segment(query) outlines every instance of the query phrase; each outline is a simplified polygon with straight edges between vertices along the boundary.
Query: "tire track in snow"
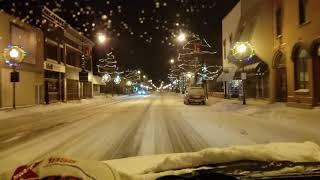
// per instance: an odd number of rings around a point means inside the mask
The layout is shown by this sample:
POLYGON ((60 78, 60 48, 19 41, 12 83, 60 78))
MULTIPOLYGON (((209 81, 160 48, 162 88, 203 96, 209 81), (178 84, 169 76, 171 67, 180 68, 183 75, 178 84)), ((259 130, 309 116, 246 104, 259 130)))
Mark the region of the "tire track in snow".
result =
POLYGON ((160 127, 158 131, 156 131, 157 135, 156 136, 158 139, 154 142, 162 142, 156 144, 156 151, 162 153, 171 153, 190 152, 197 151, 209 147, 207 143, 203 138, 187 121, 183 119, 182 113, 179 108, 175 107, 173 111, 170 107, 171 106, 167 106, 167 103, 163 96, 161 96, 161 107, 159 113, 160 117, 158 125, 160 127))
POLYGON ((137 156, 141 147, 143 137, 144 133, 143 133, 147 120, 145 117, 147 116, 151 106, 152 106, 153 100, 149 98, 149 101, 146 107, 142 107, 144 108, 140 115, 141 116, 136 117, 132 119, 132 123, 127 127, 127 133, 123 134, 121 139, 114 143, 113 148, 110 148, 105 154, 103 160, 116 159, 134 156, 137 156))

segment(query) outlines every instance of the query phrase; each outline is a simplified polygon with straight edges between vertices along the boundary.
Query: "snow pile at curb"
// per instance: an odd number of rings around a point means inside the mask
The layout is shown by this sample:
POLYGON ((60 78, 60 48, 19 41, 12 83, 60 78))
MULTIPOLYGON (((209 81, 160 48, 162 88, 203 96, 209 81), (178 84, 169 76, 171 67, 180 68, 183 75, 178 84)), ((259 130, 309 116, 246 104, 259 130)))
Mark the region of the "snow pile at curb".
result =
POLYGON ((310 142, 306 142, 304 143, 276 143, 263 145, 243 146, 232 146, 228 148, 212 148, 203 150, 198 152, 190 153, 186 153, 167 155, 162 161, 157 163, 152 167, 144 171, 144 174, 162 172, 170 170, 183 169, 197 167, 203 165, 236 161, 241 160, 248 160, 271 161, 281 161, 304 162, 311 162, 320 161, 320 148, 317 144, 310 142))

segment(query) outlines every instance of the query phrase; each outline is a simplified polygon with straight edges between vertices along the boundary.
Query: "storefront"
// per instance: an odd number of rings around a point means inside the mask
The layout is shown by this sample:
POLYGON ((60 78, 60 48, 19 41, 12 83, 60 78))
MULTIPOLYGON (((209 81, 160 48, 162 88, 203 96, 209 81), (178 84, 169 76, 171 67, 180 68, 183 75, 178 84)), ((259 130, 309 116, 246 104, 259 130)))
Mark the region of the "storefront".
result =
POLYGON ((268 77, 269 77, 268 67, 267 64, 262 61, 261 61, 254 63, 245 65, 244 68, 239 68, 236 73, 235 78, 236 79, 240 80, 241 78, 241 73, 244 72, 246 73, 245 88, 247 97, 256 98, 268 98, 269 96, 268 88, 269 81, 268 77))
POLYGON ((64 80, 65 66, 54 62, 46 61, 44 63, 44 74, 45 94, 45 103, 47 104, 56 102, 60 101, 64 101, 64 80))

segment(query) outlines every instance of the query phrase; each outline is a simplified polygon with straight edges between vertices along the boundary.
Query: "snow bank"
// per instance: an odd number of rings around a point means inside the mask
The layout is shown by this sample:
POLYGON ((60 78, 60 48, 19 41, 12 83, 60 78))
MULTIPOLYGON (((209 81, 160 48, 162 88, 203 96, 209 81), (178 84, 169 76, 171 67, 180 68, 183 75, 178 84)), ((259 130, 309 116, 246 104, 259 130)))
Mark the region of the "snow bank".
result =
POLYGON ((211 148, 202 150, 198 152, 186 153, 168 154, 136 157, 114 160, 104 161, 109 165, 120 173, 124 177, 131 177, 134 179, 152 179, 160 176, 186 173, 197 167, 210 164, 221 163, 242 160, 276 161, 286 161, 284 160, 295 162, 309 162, 320 161, 320 148, 317 144, 310 142, 306 142, 304 143, 276 143, 261 145, 237 146, 233 146, 225 148, 211 148))

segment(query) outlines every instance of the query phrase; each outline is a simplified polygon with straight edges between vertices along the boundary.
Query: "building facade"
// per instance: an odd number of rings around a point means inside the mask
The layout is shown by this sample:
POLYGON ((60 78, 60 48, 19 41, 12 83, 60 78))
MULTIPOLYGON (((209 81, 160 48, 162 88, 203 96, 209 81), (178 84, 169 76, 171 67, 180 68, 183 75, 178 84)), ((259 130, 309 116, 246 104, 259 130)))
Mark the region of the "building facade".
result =
POLYGON ((45 94, 46 103, 61 101, 77 100, 85 98, 89 98, 93 97, 93 83, 92 62, 92 50, 94 43, 72 27, 57 15, 45 7, 41 9, 41 12, 43 20, 41 27, 45 35, 45 61, 44 65, 45 73, 45 94), (88 80, 80 82, 79 75, 81 71, 88 71, 88 80))
MULTIPOLYGON (((319 105, 320 95, 319 79, 320 81, 319 48, 320 42, 319 38, 320 32, 319 28, 320 24, 316 18, 320 13, 316 8, 320 5, 320 2, 316 0, 274 0, 270 1, 256 0, 241 0, 223 20, 223 66, 227 69, 234 69, 234 71, 241 71, 240 67, 234 60, 230 54, 230 50, 234 43, 238 41, 251 43, 255 50, 255 56, 245 66, 248 75, 246 92, 252 97, 260 97, 267 98, 272 102, 287 102, 289 106, 308 107, 319 105), (253 74, 251 77, 250 72, 253 74)), ((236 73, 232 79, 237 79, 236 73)))
MULTIPOLYGON (((17 18, 9 15, 3 12, 0 12, 0 20, 1 24, 0 29, 0 50, 3 51, 9 45, 15 45, 19 46, 27 52, 27 54, 23 62, 17 69, 20 74, 20 80, 16 84, 16 105, 19 106, 33 105, 42 103, 44 98, 43 65, 44 58, 43 55, 43 34, 41 30, 24 23, 17 18)), ((0 108, 12 107, 13 103, 13 86, 10 80, 10 76, 11 68, 6 63, 1 52, 0 59, 0 108)))
MULTIPOLYGON (((21 21, 17 18, 0 11, 0 50, 2 51, 9 45, 17 45, 24 49, 27 54, 23 62, 17 69, 20 74, 20 81, 16 83, 16 105, 21 106, 41 104, 47 104, 57 102, 65 102, 71 100, 77 100, 85 98, 91 98, 95 95, 99 95, 104 92, 101 87, 105 87, 100 77, 93 75, 92 70, 92 49, 95 44, 90 40, 69 25, 61 18, 44 6, 40 11, 38 15, 42 17, 41 23, 38 27, 34 27, 21 21), (80 81, 80 71, 88 71, 88 76, 87 80, 80 81)), ((11 67, 7 65, 1 52, 0 59, 0 108, 12 107, 13 103, 13 86, 10 80, 11 67)))
MULTIPOLYGON (((320 102, 320 65, 319 61, 320 51, 320 23, 317 18, 319 17, 320 13, 317 8, 320 6, 320 1, 316 0, 276 0, 274 3, 274 15, 275 19, 274 34, 274 57, 273 61, 275 72, 275 76, 274 81, 277 82, 280 88, 282 81, 287 81, 286 87, 287 89, 287 101, 289 106, 308 107, 317 106, 320 102)), ((276 88, 275 92, 281 95, 282 89, 276 88)))
POLYGON ((243 70, 247 74, 246 85, 246 93, 248 97, 257 98, 272 98, 273 95, 271 89, 273 89, 273 84, 269 82, 271 78, 270 69, 272 62, 273 29, 272 31, 273 21, 273 16, 272 12, 273 8, 271 1, 257 0, 244 0, 239 2, 227 16, 223 20, 223 35, 222 39, 223 59, 223 63, 225 75, 224 81, 226 82, 225 86, 225 90, 230 92, 234 90, 238 93, 237 89, 242 89, 237 86, 241 86, 240 76, 243 70), (253 47, 255 51, 255 55, 250 59, 245 60, 244 64, 240 62, 232 56, 231 51, 236 42, 249 42, 253 47))
POLYGON ((92 50, 94 43, 83 35, 68 25, 66 26, 64 34, 65 38, 66 67, 66 100, 74 100, 93 97, 93 85, 92 80, 93 76, 92 71, 92 50), (80 82, 79 73, 83 70, 88 71, 88 82, 80 82))

